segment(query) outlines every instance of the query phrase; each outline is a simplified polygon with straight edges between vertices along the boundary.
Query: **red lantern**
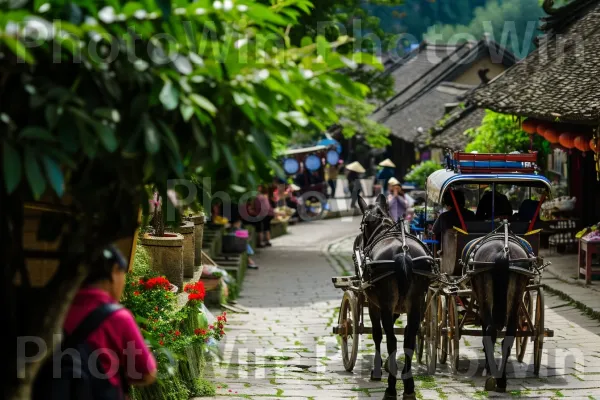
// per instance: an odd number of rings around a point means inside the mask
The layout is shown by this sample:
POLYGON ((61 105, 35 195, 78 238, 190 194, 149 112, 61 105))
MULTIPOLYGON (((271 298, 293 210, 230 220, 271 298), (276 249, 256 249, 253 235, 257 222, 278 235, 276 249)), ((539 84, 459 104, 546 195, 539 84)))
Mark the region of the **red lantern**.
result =
POLYGON ((559 144, 565 148, 568 149, 572 149, 574 146, 574 141, 575 135, 571 134, 573 133, 562 133, 559 137, 559 144))
POLYGON ((534 134, 537 132, 537 128, 538 124, 536 120, 530 119, 526 119, 522 124, 522 130, 530 135, 534 134))
POLYGON ((590 149, 596 153, 598 153, 600 152, 597 145, 597 141, 596 139, 592 139, 589 141, 589 145, 590 149))
POLYGON ((550 125, 546 123, 541 123, 537 125, 536 129, 537 133, 543 137, 545 137, 545 132, 549 127, 550 129, 550 125))
POLYGON ((582 152, 586 152, 590 150, 590 146, 588 141, 586 137, 584 136, 577 136, 574 141, 575 148, 576 148, 582 152))
POLYGON ((559 142, 559 135, 557 131, 553 128, 549 128, 545 130, 544 135, 545 139, 552 144, 555 144, 559 142))

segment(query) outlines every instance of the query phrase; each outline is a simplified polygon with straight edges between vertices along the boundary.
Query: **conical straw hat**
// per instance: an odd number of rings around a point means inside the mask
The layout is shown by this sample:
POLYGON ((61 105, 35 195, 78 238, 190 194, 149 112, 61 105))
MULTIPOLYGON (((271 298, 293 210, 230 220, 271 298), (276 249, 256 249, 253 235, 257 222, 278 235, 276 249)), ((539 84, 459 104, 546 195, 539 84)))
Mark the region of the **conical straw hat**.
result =
POLYGON ((346 166, 346 170, 347 169, 354 172, 361 173, 365 173, 366 171, 362 165, 357 161, 355 161, 346 166))
POLYGON ((293 191, 297 191, 301 189, 300 187, 295 184, 292 183, 290 186, 292 190, 293 191))
POLYGON ((380 163, 378 165, 382 167, 389 167, 394 168, 396 167, 394 163, 388 158, 380 163))
POLYGON ((396 186, 400 186, 400 182, 395 178, 393 177, 388 180, 388 185, 396 186))

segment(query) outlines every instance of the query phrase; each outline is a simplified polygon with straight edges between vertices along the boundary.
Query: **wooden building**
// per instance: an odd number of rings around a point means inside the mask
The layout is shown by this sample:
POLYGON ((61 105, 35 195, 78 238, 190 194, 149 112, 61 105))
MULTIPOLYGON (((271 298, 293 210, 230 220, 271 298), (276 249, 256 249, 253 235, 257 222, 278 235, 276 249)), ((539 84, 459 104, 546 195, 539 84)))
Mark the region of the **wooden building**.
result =
MULTIPOLYGON (((537 126, 546 132, 550 129, 553 135, 548 140, 555 143, 557 135, 565 134, 583 136, 588 141, 599 134, 600 112, 600 0, 575 0, 562 8, 554 9, 552 0, 545 0, 544 9, 549 16, 543 18, 542 30, 544 34, 537 41, 538 48, 527 57, 486 85, 474 91, 468 98, 477 106, 503 113, 543 121, 537 126)), ((584 152, 573 149, 570 142, 561 140, 548 163, 555 178, 568 179, 569 195, 577 197, 576 213, 587 224, 597 223, 600 218, 600 185, 597 174, 598 155, 591 151, 584 152), (563 155, 567 163, 566 168, 561 168, 560 159, 563 155)))
POLYGON ((393 75, 395 82, 395 95, 377 109, 373 116, 374 120, 387 126, 392 132, 392 144, 387 153, 397 166, 397 176, 402 177, 412 165, 416 163, 420 157, 415 146, 436 122, 460 102, 460 98, 477 86, 501 73, 516 62, 512 53, 487 38, 476 42, 467 42, 457 46, 438 45, 425 42, 397 63, 388 63, 388 67, 384 73, 393 75))

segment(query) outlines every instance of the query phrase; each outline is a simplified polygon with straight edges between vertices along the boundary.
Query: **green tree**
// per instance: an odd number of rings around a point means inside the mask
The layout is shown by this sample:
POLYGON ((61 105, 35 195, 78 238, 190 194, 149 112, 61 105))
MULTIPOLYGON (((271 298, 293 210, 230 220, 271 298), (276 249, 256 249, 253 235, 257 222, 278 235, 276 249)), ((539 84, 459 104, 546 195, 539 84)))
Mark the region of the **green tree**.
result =
POLYGON ((514 151, 525 152, 533 148, 539 151, 540 157, 539 161, 541 166, 546 165, 544 161, 546 156, 550 151, 550 144, 538 135, 534 135, 530 136, 521 129, 519 121, 513 116, 498 113, 488 110, 487 111, 480 127, 468 130, 464 133, 468 135, 474 140, 468 144, 465 151, 469 152, 476 151, 482 153, 509 153, 514 151))
POLYGON ((480 39, 486 35, 510 50, 519 58, 523 58, 535 48, 533 42, 539 26, 539 19, 544 13, 537 0, 489 0, 485 6, 475 9, 473 19, 468 22, 460 24, 440 24, 429 27, 424 39, 436 42, 462 41, 468 39, 480 39))
MULTIPOLYGON (((271 171, 279 169, 272 159, 274 143, 310 126, 323 130, 339 121, 338 108, 364 99, 369 89, 342 73, 355 63, 369 62, 373 68, 381 68, 375 61, 358 53, 342 56, 333 50, 347 43, 344 37, 333 43, 317 36, 316 45, 292 46, 287 32, 312 5, 306 0, 289 0, 268 6, 253 0, 229 1, 196 0, 92 1, 36 0, 28 2, 5 2, 0 8, 0 45, 2 76, 0 86, 0 174, 3 178, 0 190, 0 261, 4 274, 0 295, 3 310, 1 324, 12 345, 6 347, 3 366, 3 399, 30 399, 30 387, 42 360, 19 365, 15 338, 34 335, 50 345, 54 333, 60 332, 66 310, 81 282, 89 274, 91 261, 105 245, 132 236, 138 224, 138 211, 148 207, 148 186, 157 188, 167 203, 165 217, 175 208, 167 190, 176 180, 210 178, 213 190, 239 191, 270 177, 271 171), (23 233, 25 220, 37 220, 37 239, 55 248, 56 272, 43 289, 33 287, 27 267, 28 235, 23 233), (44 201, 42 213, 23 206, 40 200, 44 201)), ((187 187, 175 186, 186 195, 187 187)))

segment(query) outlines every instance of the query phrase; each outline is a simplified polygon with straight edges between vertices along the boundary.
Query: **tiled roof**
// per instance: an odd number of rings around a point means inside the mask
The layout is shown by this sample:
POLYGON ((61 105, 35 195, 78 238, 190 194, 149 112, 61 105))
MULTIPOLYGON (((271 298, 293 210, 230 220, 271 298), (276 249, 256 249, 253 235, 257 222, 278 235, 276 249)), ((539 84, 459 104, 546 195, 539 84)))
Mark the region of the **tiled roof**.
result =
MULTIPOLYGON (((545 7, 552 14, 544 19, 545 38, 540 41, 540 47, 523 60, 497 77, 484 87, 474 91, 470 99, 475 105, 504 113, 553 121, 557 119, 565 123, 600 124, 600 0, 576 0, 561 9, 552 11, 545 7)), ((547 0, 545 5, 552 3, 547 0)))
POLYGON ((392 130, 393 135, 407 141, 414 141, 418 136, 417 128, 421 127, 425 133, 432 127, 435 122, 443 116, 445 103, 457 102, 457 96, 464 94, 466 89, 472 90, 471 86, 451 84, 460 91, 453 95, 443 93, 444 88, 448 89, 451 85, 447 82, 443 86, 439 86, 443 81, 449 81, 460 75, 476 61, 485 56, 493 57, 495 62, 501 62, 507 66, 513 65, 515 61, 514 55, 492 41, 485 39, 476 43, 469 42, 459 46, 436 46, 424 43, 401 63, 396 66, 387 68, 386 73, 392 73, 396 80, 396 86, 397 94, 375 112, 372 117, 376 121, 382 123, 392 130), (433 91, 436 87, 441 87, 442 93, 433 91))
POLYGON ((465 133, 468 129, 475 128, 480 126, 485 115, 485 110, 473 107, 469 107, 464 109, 460 109, 450 114, 450 115, 443 125, 434 129, 430 137, 429 146, 437 148, 449 148, 456 151, 463 150, 471 140, 465 133))
POLYGON ((473 87, 467 85, 463 85, 447 82, 445 82, 420 96, 415 100, 396 112, 384 116, 380 121, 382 123, 392 130, 392 135, 403 139, 410 142, 418 141, 419 137, 425 135, 428 131, 445 113, 445 106, 450 103, 457 103, 463 95, 473 87))

